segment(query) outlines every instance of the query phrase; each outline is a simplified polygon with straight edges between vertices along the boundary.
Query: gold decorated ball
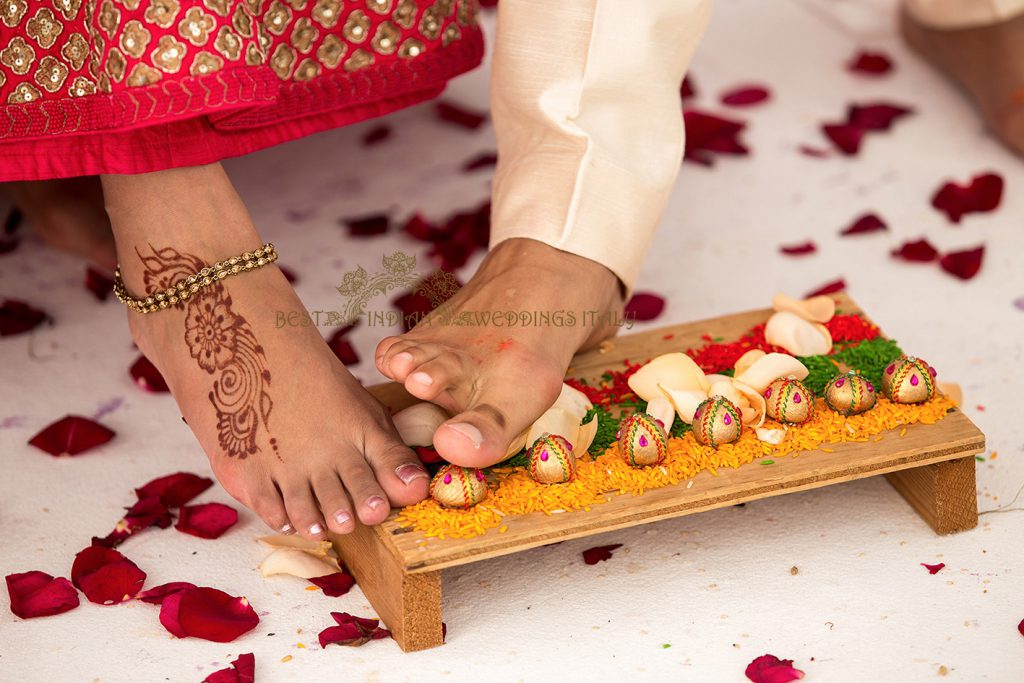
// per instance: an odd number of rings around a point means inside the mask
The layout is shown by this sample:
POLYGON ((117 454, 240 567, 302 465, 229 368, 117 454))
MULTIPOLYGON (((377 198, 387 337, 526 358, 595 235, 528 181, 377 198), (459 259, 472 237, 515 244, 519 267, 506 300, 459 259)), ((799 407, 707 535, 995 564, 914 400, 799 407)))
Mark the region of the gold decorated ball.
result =
POLYGON ((829 408, 845 416, 860 414, 874 407, 877 400, 876 390, 873 384, 865 378, 852 371, 835 377, 825 386, 824 399, 829 408))
POLYGON ((636 413, 621 421, 617 438, 620 451, 627 462, 634 467, 640 467, 660 464, 668 455, 668 435, 661 423, 647 413, 636 413))
POLYGON ((470 508, 485 499, 488 493, 487 482, 482 470, 473 468, 466 468, 449 464, 440 468, 431 481, 429 492, 432 498, 445 507, 460 508, 470 508))
POLYGON ((933 397, 936 391, 935 381, 936 371, 924 360, 910 356, 902 356, 887 366, 883 372, 881 384, 883 393, 894 402, 906 404, 925 402, 933 397))
POLYGON ((575 477, 576 469, 576 458, 573 452, 572 444, 562 436, 545 433, 533 443, 529 451, 529 470, 532 478, 538 482, 546 484, 553 484, 569 482, 575 477))
POLYGON ((711 397, 700 404, 694 414, 692 425, 693 434, 698 443, 713 447, 736 441, 742 433, 742 418, 741 413, 737 406, 729 400, 723 397, 711 397))
POLYGON ((782 378, 771 383, 764 393, 766 404, 766 411, 769 417, 779 422, 793 424, 802 423, 810 419, 813 414, 814 398, 813 392, 801 382, 793 378, 782 378))

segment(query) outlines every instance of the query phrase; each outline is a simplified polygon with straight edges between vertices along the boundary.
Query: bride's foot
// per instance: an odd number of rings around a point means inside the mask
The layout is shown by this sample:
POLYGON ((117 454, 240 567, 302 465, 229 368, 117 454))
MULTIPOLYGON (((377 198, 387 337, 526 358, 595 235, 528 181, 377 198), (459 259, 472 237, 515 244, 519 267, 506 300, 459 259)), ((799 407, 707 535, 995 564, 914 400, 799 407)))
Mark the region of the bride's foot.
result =
POLYGON ((989 26, 952 30, 933 29, 923 25, 904 11, 901 20, 901 30, 908 44, 926 60, 961 86, 968 93, 990 128, 1001 141, 1018 154, 1024 155, 1024 14, 989 26))
MULTIPOLYGON (((274 264, 230 277, 199 290, 185 303, 144 315, 129 311, 130 328, 139 348, 163 374, 184 418, 210 459, 214 473, 227 491, 277 530, 298 532, 310 539, 324 538, 327 529, 341 534, 353 530, 356 517, 367 525, 384 521, 391 507, 416 503, 427 495, 428 478, 416 455, 399 443, 388 415, 337 360, 313 326, 276 327, 277 313, 305 310, 283 275, 274 264)), ((104 186, 126 287, 134 295, 161 290, 208 264, 261 247, 262 243, 229 180, 218 165, 135 176, 106 176, 104 186)))
POLYGON ((87 177, 38 181, 13 182, 2 184, 0 188, 25 215, 38 236, 51 247, 81 256, 103 271, 112 273, 116 265, 116 257, 114 239, 106 212, 99 177, 87 177))
POLYGON ((386 338, 377 348, 376 365, 383 374, 403 384, 416 397, 436 403, 454 415, 434 433, 434 446, 448 461, 465 466, 488 466, 502 459, 511 441, 556 400, 566 371, 575 352, 611 336, 623 305, 618 278, 602 265, 533 240, 513 239, 501 243, 491 251, 473 278, 442 309, 449 320, 428 319, 403 336, 386 338))

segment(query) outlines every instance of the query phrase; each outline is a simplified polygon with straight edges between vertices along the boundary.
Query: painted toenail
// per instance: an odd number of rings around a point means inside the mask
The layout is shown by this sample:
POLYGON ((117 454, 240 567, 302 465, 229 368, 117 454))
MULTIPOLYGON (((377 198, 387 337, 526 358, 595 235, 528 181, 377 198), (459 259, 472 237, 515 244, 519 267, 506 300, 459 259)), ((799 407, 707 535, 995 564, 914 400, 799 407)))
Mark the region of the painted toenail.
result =
POLYGON ((410 463, 402 465, 395 470, 397 475, 407 486, 416 480, 421 478, 425 479, 429 476, 422 466, 410 463))
POLYGON ((419 383, 425 386, 429 386, 433 384, 434 379, 424 372, 417 372, 411 375, 409 379, 414 382, 419 383))
POLYGON ((289 524, 284 524, 280 529, 281 533, 286 535, 295 533, 294 528, 289 524))
POLYGON ((323 531, 323 526, 317 523, 309 527, 309 533, 313 535, 321 534, 323 531))
POLYGON ((387 503, 382 497, 378 496, 373 496, 366 500, 366 505, 370 508, 374 510, 378 509, 387 503))
POLYGON ((479 448, 483 440, 483 435, 473 424, 458 422, 456 423, 450 423, 446 426, 470 440, 475 448, 479 448))
POLYGON ((335 514, 335 518, 336 522, 340 525, 345 525, 351 520, 351 516, 348 512, 342 511, 335 514))

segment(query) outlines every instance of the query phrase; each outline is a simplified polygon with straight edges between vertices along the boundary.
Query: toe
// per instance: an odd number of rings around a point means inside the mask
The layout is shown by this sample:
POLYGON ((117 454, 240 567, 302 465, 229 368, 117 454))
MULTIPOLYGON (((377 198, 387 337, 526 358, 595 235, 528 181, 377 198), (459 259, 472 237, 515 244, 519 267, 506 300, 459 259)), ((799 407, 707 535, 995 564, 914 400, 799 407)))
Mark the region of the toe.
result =
POLYGON ((420 366, 436 357, 441 351, 441 347, 435 344, 423 344, 402 339, 390 345, 384 354, 378 355, 377 364, 378 369, 386 376, 398 382, 403 382, 420 366))
POLYGON ((293 534, 295 530, 289 519, 282 497, 276 487, 270 485, 260 488, 250 495, 246 501, 241 501, 256 513, 267 525, 278 533, 293 534))
POLYGON ((390 511, 390 506, 381 487, 378 483, 371 468, 363 456, 355 452, 349 457, 343 459, 339 465, 339 472, 345 487, 353 503, 356 514, 362 523, 368 525, 378 524, 386 519, 390 511))
POLYGON ((367 459, 374 472, 377 481, 386 493, 392 505, 399 507, 414 504, 424 499, 427 495, 429 484, 429 475, 415 453, 388 434, 380 434, 376 438, 368 439, 367 450, 367 459))
POLYGON ((435 358, 420 365, 412 373, 408 375, 404 383, 406 390, 412 395, 422 400, 433 401, 450 386, 454 378, 459 376, 460 367, 458 362, 452 354, 440 354, 435 358))
POLYGON ((351 503, 338 476, 333 473, 313 482, 313 489, 329 529, 336 533, 350 533, 355 527, 351 503))
POLYGON ((299 534, 310 540, 323 540, 326 535, 325 524, 320 510, 312 491, 308 480, 300 479, 293 482, 283 482, 279 484, 283 494, 285 507, 292 526, 299 534))

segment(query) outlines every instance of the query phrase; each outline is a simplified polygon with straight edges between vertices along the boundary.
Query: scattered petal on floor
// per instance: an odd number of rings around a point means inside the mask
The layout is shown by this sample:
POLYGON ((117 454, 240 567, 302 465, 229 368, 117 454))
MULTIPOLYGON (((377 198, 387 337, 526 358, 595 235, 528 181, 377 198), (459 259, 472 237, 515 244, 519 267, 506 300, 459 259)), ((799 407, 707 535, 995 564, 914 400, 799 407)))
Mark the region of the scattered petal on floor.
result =
POLYGON ((212 502, 193 506, 184 506, 180 508, 178 521, 175 527, 178 531, 205 539, 217 539, 238 522, 238 513, 234 508, 217 502, 212 502))
POLYGON ((435 112, 440 120, 465 128, 473 130, 478 128, 483 124, 486 119, 486 114, 482 112, 474 111, 466 107, 449 102, 438 102, 435 107, 435 112))
POLYGON ((791 245, 785 245, 780 247, 780 252, 786 255, 794 256, 807 255, 812 254, 817 252, 816 244, 812 241, 808 241, 803 243, 791 245))
POLYGON ((362 144, 365 146, 373 146, 390 138, 392 131, 389 125, 377 125, 366 133, 362 139, 362 144))
POLYGON ((915 262, 930 262, 935 260, 938 256, 938 252, 927 240, 922 238, 917 240, 905 242, 901 247, 892 251, 892 256, 903 260, 915 262))
POLYGON ((161 606, 160 622, 168 631, 179 638, 194 637, 215 642, 230 642, 257 626, 260 619, 245 597, 235 597, 214 588, 198 587, 175 592, 165 597, 161 606))
POLYGON ((636 292, 625 306, 625 318, 637 321, 648 321, 656 319, 663 313, 666 303, 664 298, 656 294, 647 292, 636 292))
POLYGON ((17 616, 24 619, 54 615, 69 611, 79 605, 78 593, 67 578, 57 578, 40 571, 31 571, 23 573, 7 575, 6 580, 10 601, 10 609, 17 616))
POLYGON ((945 567, 945 563, 931 564, 921 563, 921 566, 925 567, 929 573, 929 574, 933 575, 937 573, 945 567))
POLYGON ((390 219, 388 215, 384 214, 375 214, 349 219, 345 219, 341 222, 346 226, 349 236, 354 237, 367 237, 385 234, 388 230, 390 223, 390 219))
POLYGON ((108 442, 115 436, 115 432, 96 422, 81 416, 68 415, 49 425, 30 439, 29 444, 34 446, 54 456, 72 456, 77 455, 108 442))
POLYGON ((738 138, 746 126, 743 122, 729 119, 694 109, 687 109, 684 114, 686 133, 686 145, 685 160, 704 165, 712 166, 714 154, 746 155, 750 152, 738 138))
POLYGON ((804 298, 834 293, 846 290, 845 279, 839 277, 839 279, 826 283, 818 288, 806 294, 804 298))
POLYGON ((859 150, 865 132, 863 128, 847 123, 831 124, 823 124, 822 130, 826 137, 841 151, 847 155, 855 155, 859 150))
POLYGON ((875 76, 883 75, 888 73, 892 70, 893 66, 891 59, 885 53, 864 50, 857 53, 847 64, 847 69, 852 72, 866 75, 875 76))
POLYGON ((833 156, 829 150, 809 145, 799 145, 798 150, 802 155, 814 158, 827 158, 833 156))
POLYGON ((1023 637, 1024 635, 1024 620, 1022 620, 1018 625, 1018 630, 1023 637))
POLYGON ((405 331, 409 331, 424 316, 452 296, 463 285, 452 273, 439 270, 426 277, 411 291, 397 297, 392 302, 402 315, 402 323, 405 331))
POLYGON ((351 328, 351 326, 346 326, 334 332, 327 340, 327 344, 337 358, 346 366, 353 366, 359 363, 360 359, 353 346, 346 336, 351 328))
POLYGON ((71 571, 71 579, 73 584, 80 589, 91 602, 106 605, 116 604, 133 598, 142 590, 146 575, 135 563, 125 557, 119 552, 110 548, 93 545, 79 552, 76 556, 71 571))
POLYGON ((994 211, 1000 205, 1004 187, 1004 181, 1000 175, 993 173, 986 173, 974 176, 968 184, 961 185, 951 181, 944 184, 934 195, 931 202, 933 207, 946 214, 952 222, 958 223, 965 214, 994 211))
POLYGON ((858 152, 866 133, 873 131, 886 131, 899 119, 913 113, 911 108, 885 103, 874 103, 863 105, 852 105, 848 108, 846 121, 823 124, 822 130, 832 143, 846 155, 853 155, 858 152))
POLYGON ((582 555, 585 563, 588 565, 593 565, 602 561, 606 561, 612 557, 613 551, 621 547, 623 544, 612 544, 610 545, 593 547, 583 551, 582 555))
POLYGON ((197 588, 194 584, 187 582, 169 582, 141 592, 136 597, 136 599, 150 604, 161 604, 169 596, 175 593, 188 589, 197 588))
POLYGON ((255 659, 252 653, 240 654, 237 659, 232 662, 230 667, 214 672, 204 679, 203 683, 254 683, 255 667, 255 659))
POLYGON ((19 300, 13 299, 4 299, 0 305, 0 337, 17 335, 30 331, 49 319, 49 317, 45 312, 19 300))
POLYGON ((336 644, 357 647, 362 645, 371 640, 386 638, 391 635, 390 631, 379 627, 379 620, 373 619, 356 617, 348 613, 331 612, 331 615, 338 625, 321 630, 318 638, 322 648, 330 644, 336 644))
POLYGON ((864 234, 888 230, 887 224, 873 212, 859 217, 847 228, 841 231, 840 235, 845 236, 864 234))
POLYGON ((722 94, 721 99, 722 104, 735 107, 744 107, 762 103, 770 98, 770 91, 765 87, 758 85, 748 85, 735 88, 727 92, 722 94))
POLYGON ((311 583, 319 587, 326 596, 333 597, 339 597, 348 593, 355 584, 355 578, 346 572, 337 572, 326 576, 316 577, 308 579, 311 583))
POLYGON ((298 278, 295 274, 291 269, 281 265, 278 265, 278 268, 282 274, 290 284, 296 283, 298 278))
POLYGON ((128 370, 136 385, 146 391, 153 393, 164 393, 169 391, 167 384, 160 373, 152 363, 145 356, 140 355, 128 370))
POLYGON ((114 282, 112 278, 97 269, 90 266, 86 270, 84 284, 87 289, 100 301, 106 300, 113 290, 114 282))
POLYGON ((695 97, 697 93, 692 76, 688 74, 685 76, 680 88, 680 93, 681 99, 687 99, 695 97))
POLYGON ((794 680, 798 680, 804 678, 804 672, 793 667, 793 660, 781 660, 770 654, 765 654, 755 659, 746 667, 745 674, 748 679, 754 683, 787 683, 794 680))
POLYGON ((462 169, 465 172, 470 172, 484 168, 490 168, 495 166, 497 162, 497 156, 496 152, 488 152, 477 155, 463 164, 462 169))
POLYGON ((973 278, 981 269, 984 253, 984 245, 977 248, 948 253, 940 258, 940 265, 943 270, 958 278, 965 280, 973 278))
POLYGON ((150 496, 156 496, 166 507, 171 508, 179 507, 186 504, 206 490, 214 483, 211 479, 187 472, 180 472, 160 477, 149 482, 135 491, 140 501, 150 496))
POLYGON ((132 507, 128 508, 124 517, 116 524, 114 529, 104 538, 92 538, 92 544, 110 548, 117 547, 130 536, 138 532, 151 527, 167 528, 173 521, 172 514, 157 496, 151 495, 140 499, 132 507))

